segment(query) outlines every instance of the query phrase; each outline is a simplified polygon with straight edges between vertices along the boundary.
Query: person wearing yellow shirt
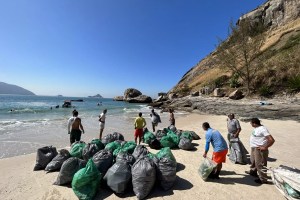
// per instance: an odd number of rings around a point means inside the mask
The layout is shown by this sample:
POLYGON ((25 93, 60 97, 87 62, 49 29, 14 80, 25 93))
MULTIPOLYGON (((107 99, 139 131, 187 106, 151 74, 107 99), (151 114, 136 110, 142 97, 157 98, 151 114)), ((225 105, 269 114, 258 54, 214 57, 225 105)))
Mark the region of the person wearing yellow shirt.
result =
POLYGON ((143 129, 146 125, 146 121, 145 120, 142 116, 142 115, 141 111, 138 115, 140 116, 136 118, 135 121, 134 125, 135 127, 135 134, 134 132, 135 143, 137 143, 137 138, 139 138, 139 144, 140 144, 143 133, 143 129))

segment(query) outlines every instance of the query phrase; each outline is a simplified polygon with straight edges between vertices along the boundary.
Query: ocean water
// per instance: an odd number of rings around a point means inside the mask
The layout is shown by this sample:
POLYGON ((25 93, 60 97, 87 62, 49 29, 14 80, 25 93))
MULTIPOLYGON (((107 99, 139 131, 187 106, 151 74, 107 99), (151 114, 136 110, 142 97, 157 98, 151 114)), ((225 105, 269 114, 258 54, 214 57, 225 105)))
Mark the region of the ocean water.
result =
MULTIPOLYGON (((138 113, 142 112, 147 123, 147 127, 151 130, 150 109, 146 104, 130 104, 125 102, 113 101, 113 99, 105 98, 60 97, 58 96, 34 96, 0 95, 0 158, 10 157, 20 155, 36 152, 37 149, 41 147, 51 145, 59 148, 63 148, 69 146, 69 136, 67 133, 67 121, 72 116, 72 112, 75 108, 79 113, 85 132, 82 136, 82 141, 89 142, 91 139, 99 137, 99 129, 98 116, 106 107, 107 111, 106 126, 103 135, 115 132, 119 132, 123 134, 126 140, 133 140, 134 126, 134 120, 138 113), (73 99, 83 99, 83 102, 76 102, 72 101, 72 108, 62 108, 63 101, 73 99), (54 107, 59 104, 59 108, 54 107)), ((160 113, 163 122, 157 127, 161 129, 168 126, 168 113, 160 113)), ((176 113, 175 117, 186 114, 184 113, 176 113)), ((160 110, 155 111, 159 113, 160 110)))

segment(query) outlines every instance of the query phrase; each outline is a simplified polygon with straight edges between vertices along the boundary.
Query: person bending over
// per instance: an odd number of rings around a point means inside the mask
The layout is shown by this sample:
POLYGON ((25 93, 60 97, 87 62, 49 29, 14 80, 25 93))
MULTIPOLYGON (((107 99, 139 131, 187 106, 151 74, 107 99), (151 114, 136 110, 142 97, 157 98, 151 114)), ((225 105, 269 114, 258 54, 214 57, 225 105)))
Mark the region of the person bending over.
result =
POLYGON ((219 179, 219 175, 222 168, 222 163, 225 163, 226 159, 226 156, 228 151, 228 147, 226 142, 222 135, 221 136, 220 132, 211 128, 208 122, 204 122, 202 125, 203 131, 204 129, 206 131, 205 135, 206 141, 205 151, 203 155, 204 158, 206 158, 209 150, 210 143, 212 144, 213 148, 213 153, 212 160, 217 163, 216 169, 210 174, 209 178, 212 178, 219 179))

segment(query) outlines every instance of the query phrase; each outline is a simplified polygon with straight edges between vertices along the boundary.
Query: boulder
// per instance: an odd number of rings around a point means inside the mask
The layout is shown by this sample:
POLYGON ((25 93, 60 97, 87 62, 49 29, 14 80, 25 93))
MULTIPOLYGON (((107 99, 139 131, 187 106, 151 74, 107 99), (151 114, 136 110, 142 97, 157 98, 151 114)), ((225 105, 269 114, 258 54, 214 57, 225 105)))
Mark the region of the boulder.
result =
POLYGON ((176 93, 170 93, 168 96, 169 99, 171 100, 179 97, 178 96, 176 93))
POLYGON ((220 88, 215 88, 213 94, 214 97, 223 97, 225 95, 222 89, 220 88))
POLYGON ((152 98, 148 96, 144 95, 140 95, 134 98, 127 98, 126 101, 130 103, 152 103, 152 98))
POLYGON ((199 94, 199 91, 195 91, 191 93, 191 95, 192 97, 199 96, 200 92, 199 94))
POLYGON ((124 100, 123 96, 116 96, 116 98, 115 96, 113 100, 116 101, 123 101, 124 100))
POLYGON ((149 106, 157 108, 162 106, 163 104, 163 102, 154 102, 147 105, 149 106))
POLYGON ((238 90, 236 90, 229 95, 229 98, 234 100, 238 100, 243 98, 244 96, 242 92, 242 90, 241 92, 238 88, 238 90))
POLYGON ((124 95, 124 100, 128 101, 126 100, 129 99, 137 97, 143 94, 138 90, 133 88, 129 88, 125 90, 124 95))

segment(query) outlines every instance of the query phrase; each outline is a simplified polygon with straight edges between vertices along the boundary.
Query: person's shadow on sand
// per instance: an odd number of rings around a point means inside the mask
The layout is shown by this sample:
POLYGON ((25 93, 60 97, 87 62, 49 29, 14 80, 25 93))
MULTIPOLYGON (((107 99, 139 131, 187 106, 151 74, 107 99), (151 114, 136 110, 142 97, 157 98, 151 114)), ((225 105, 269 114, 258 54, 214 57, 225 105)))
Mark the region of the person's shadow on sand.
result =
POLYGON ((229 171, 223 170, 225 171, 221 171, 220 175, 220 179, 210 179, 206 180, 209 182, 213 182, 221 184, 230 185, 241 184, 250 186, 254 186, 256 187, 260 185, 254 182, 254 178, 249 175, 245 174, 237 174, 237 173, 233 171, 229 171), (240 177, 232 177, 233 174, 240 177), (229 177, 230 175, 231 177, 229 177))

